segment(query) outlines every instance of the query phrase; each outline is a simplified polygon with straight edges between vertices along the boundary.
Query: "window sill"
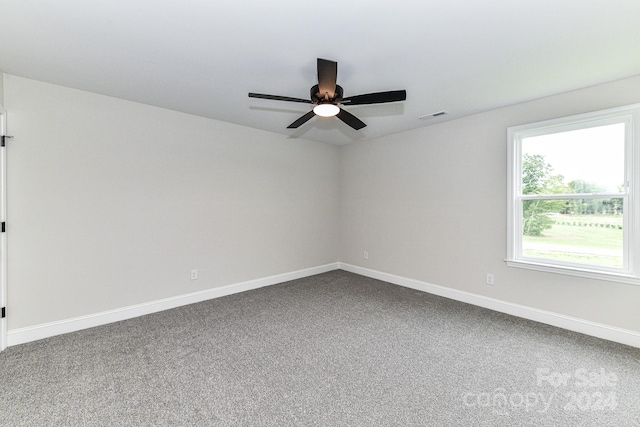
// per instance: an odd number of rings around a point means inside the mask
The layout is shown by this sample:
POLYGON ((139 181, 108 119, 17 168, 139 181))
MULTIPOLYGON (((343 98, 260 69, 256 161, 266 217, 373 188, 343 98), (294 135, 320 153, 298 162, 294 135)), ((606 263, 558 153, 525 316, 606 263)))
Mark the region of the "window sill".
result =
POLYGON ((623 283, 636 285, 640 285, 640 278, 629 274, 592 270, 585 268, 558 266, 536 262, 517 260, 505 260, 507 266, 512 267, 521 268, 559 274, 607 281, 623 283))

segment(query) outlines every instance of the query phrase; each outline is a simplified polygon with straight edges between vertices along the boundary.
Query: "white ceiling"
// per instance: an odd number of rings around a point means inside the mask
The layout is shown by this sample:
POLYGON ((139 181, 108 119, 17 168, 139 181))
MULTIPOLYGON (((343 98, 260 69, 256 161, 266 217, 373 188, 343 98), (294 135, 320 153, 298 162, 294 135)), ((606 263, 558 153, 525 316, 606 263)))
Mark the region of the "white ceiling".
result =
POLYGON ((285 136, 339 144, 378 137, 529 100, 640 74, 640 0, 407 0, 393 1, 215 0, 0 0, 0 70, 8 73, 279 133, 285 136), (285 127, 311 108, 304 104, 247 98, 248 91, 307 99, 310 87, 317 83, 316 61, 319 57, 338 61, 338 82, 344 89, 344 96, 406 88, 407 100, 401 103, 345 107, 369 126, 357 132, 335 118, 315 118, 295 131, 285 127), (417 117, 443 110, 449 115, 425 121, 417 117))

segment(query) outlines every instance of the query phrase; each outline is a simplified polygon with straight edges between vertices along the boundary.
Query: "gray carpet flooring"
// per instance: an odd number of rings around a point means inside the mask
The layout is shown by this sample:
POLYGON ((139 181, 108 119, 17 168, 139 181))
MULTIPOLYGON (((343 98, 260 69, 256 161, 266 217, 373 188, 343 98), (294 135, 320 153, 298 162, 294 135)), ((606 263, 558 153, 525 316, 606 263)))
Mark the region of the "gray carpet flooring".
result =
POLYGON ((23 426, 446 426, 640 426, 640 350, 479 308, 341 271, 328 273, 13 347, 0 353, 0 425, 23 426))

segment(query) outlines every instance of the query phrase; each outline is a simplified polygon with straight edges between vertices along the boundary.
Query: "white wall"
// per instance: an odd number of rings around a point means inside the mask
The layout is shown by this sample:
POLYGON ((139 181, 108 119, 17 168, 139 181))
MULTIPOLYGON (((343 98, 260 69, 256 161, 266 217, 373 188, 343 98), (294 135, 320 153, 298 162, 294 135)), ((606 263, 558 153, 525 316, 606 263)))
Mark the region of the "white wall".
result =
POLYGON ((506 137, 507 127, 585 112, 640 102, 640 77, 629 79, 534 101, 387 137, 343 147, 341 155, 341 262, 386 273, 476 294, 632 331, 640 331, 640 286, 566 276, 506 267, 506 218, 507 178, 506 137), (485 273, 494 273, 496 282, 494 286, 485 285, 485 273), (369 251, 369 260, 363 260, 363 251, 369 251))
POLYGON ((9 133, 15 137, 8 148, 8 266, 9 330, 52 322, 335 262, 338 254, 339 148, 283 136, 13 76, 5 74, 4 91, 9 133), (189 269, 199 269, 199 280, 190 282, 189 269))
POLYGON ((640 331, 640 287, 506 267, 506 128, 514 125, 640 102, 640 77, 538 100, 375 140, 338 147, 283 136, 12 76, 4 75, 4 94, 9 133, 15 136, 8 148, 9 331, 16 330, 339 261, 349 264, 629 330, 640 331), (492 287, 483 283, 487 272, 495 274, 496 284, 492 287), (198 267, 200 279, 189 281, 189 269, 198 267), (369 261, 361 259, 364 250, 369 251, 369 261))

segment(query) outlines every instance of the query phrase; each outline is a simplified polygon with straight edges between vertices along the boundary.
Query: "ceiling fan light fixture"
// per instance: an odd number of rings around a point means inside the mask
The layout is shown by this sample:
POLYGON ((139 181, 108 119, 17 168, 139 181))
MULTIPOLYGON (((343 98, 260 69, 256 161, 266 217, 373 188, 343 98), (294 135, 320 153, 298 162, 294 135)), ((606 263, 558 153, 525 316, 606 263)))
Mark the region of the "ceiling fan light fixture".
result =
POLYGON ((336 105, 328 103, 325 103, 317 105, 313 108, 313 112, 317 115, 323 117, 331 117, 335 116, 340 112, 340 108, 336 105))
POLYGON ((309 111, 290 124, 286 129, 296 129, 316 116, 325 117, 336 117, 354 130, 360 130, 367 125, 345 109, 341 109, 341 105, 360 105, 388 103, 406 100, 406 90, 398 90, 363 94, 344 98, 342 87, 336 83, 337 77, 337 62, 329 60, 317 58, 318 83, 310 88, 310 100, 284 96, 255 93, 249 92, 248 97, 303 103, 314 105, 313 109, 309 111))

